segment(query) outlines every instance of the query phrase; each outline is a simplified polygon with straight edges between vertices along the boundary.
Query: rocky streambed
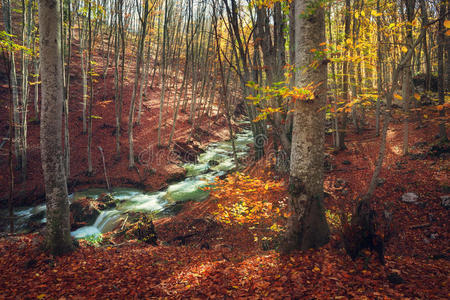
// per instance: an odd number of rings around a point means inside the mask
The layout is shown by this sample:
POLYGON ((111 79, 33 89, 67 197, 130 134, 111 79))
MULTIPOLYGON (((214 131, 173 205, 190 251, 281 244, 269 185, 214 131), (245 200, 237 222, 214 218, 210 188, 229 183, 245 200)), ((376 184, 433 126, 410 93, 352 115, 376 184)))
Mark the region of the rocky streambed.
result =
MULTIPOLYGON (((198 155, 194 162, 186 163, 180 166, 186 170, 186 178, 179 178, 162 191, 150 192, 135 188, 121 187, 115 187, 110 190, 98 188, 92 188, 73 193, 69 197, 71 212, 72 236, 76 238, 83 238, 108 232, 124 223, 131 216, 136 213, 149 213, 155 218, 176 214, 186 201, 202 201, 208 197, 209 192, 202 189, 214 182, 216 177, 223 176, 235 169, 236 165, 234 160, 231 141, 223 141, 210 144, 202 154, 198 155)), ((23 232, 32 231, 43 226, 46 221, 46 208, 45 203, 37 206, 16 208, 14 212, 17 219, 15 223, 16 231, 23 232)), ((248 128, 235 135, 235 145, 238 159, 245 157, 249 149, 249 145, 253 142, 252 132, 248 128)), ((0 222, 0 228, 3 232, 8 230, 8 225, 6 221, 7 210, 1 210, 0 218, 4 221, 0 222)))

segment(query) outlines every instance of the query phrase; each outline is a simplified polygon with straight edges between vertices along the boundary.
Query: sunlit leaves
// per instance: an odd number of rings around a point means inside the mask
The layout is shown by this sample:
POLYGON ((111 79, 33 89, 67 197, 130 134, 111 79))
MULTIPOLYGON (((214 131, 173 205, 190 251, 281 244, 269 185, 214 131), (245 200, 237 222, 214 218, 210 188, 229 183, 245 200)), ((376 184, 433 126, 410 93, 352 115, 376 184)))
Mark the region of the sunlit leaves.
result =
POLYGON ((16 52, 19 51, 23 51, 29 55, 32 55, 32 51, 28 48, 19 44, 15 43, 13 39, 15 36, 11 34, 9 34, 5 31, 0 31, 0 48, 2 48, 8 51, 16 52))
POLYGON ((382 16, 382 13, 380 12, 375 11, 377 10, 372 10, 371 13, 372 16, 377 17, 382 16))
POLYGON ((420 99, 420 95, 417 93, 416 94, 415 92, 414 97, 418 102, 420 99))
POLYGON ((266 107, 268 108, 261 109, 260 114, 252 121, 256 122, 260 122, 259 121, 267 119, 268 116, 278 112, 282 112, 282 109, 279 107, 274 108, 270 107, 266 107))
POLYGON ((396 93, 393 94, 395 95, 393 95, 396 100, 403 100, 403 97, 400 95, 396 93))
POLYGON ((285 203, 281 201, 275 202, 269 201, 269 199, 280 199, 280 195, 284 190, 283 182, 277 181, 267 180, 257 177, 253 177, 237 172, 230 175, 225 180, 218 180, 211 189, 212 191, 211 196, 218 200, 216 215, 216 219, 221 222, 229 225, 236 224, 241 225, 246 224, 251 226, 258 225, 267 224, 271 231, 278 232, 284 228, 279 224, 277 220, 287 217, 280 211, 285 207, 285 203))

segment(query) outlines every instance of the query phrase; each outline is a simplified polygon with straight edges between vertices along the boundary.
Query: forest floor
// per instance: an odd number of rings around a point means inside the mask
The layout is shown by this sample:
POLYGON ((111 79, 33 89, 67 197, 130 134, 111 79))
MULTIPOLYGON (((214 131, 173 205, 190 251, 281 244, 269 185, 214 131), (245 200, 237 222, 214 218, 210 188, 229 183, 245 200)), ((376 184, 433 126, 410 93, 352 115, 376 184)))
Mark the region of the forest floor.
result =
POLYGON ((450 298, 449 287, 450 254, 449 209, 444 207, 440 197, 449 193, 449 168, 448 151, 437 155, 433 152, 437 127, 430 111, 424 127, 417 128, 418 123, 410 123, 410 135, 411 155, 402 156, 402 125, 395 116, 388 133, 388 146, 380 183, 373 199, 373 204, 379 216, 386 210, 393 215, 392 238, 386 243, 385 266, 380 263, 376 255, 366 251, 363 257, 351 260, 344 250, 340 232, 342 228, 335 216, 341 212, 352 213, 359 194, 366 192, 378 153, 379 140, 371 129, 360 134, 348 133, 347 150, 336 153, 330 152, 328 159, 330 166, 325 178, 325 206, 332 233, 330 243, 317 250, 298 251, 285 256, 274 250, 276 236, 282 234, 271 225, 277 219, 283 227, 283 216, 286 211, 286 178, 275 173, 272 168, 272 162, 264 159, 221 181, 222 186, 203 202, 189 202, 177 216, 154 221, 159 239, 158 246, 152 246, 136 241, 119 241, 106 238, 102 244, 96 246, 82 241, 74 253, 59 257, 51 257, 40 249, 41 238, 37 233, 0 238, 0 298, 81 299, 98 297, 128 299, 138 298, 201 299, 209 298, 278 299, 444 299, 450 298), (252 216, 228 218, 224 210, 244 204, 255 209, 262 203, 261 213, 267 217, 255 220, 252 216), (402 202, 402 195, 408 192, 416 194, 419 198, 413 203, 402 202), (236 192, 240 193, 240 199, 231 196, 236 192))
MULTIPOLYGON (((74 40, 72 50, 69 109, 70 163, 70 175, 68 179, 69 193, 91 187, 106 187, 101 156, 98 146, 103 148, 109 178, 112 186, 138 186, 150 192, 164 188, 167 184, 173 165, 182 162, 167 146, 173 122, 174 102, 173 98, 174 89, 170 85, 166 90, 166 101, 163 108, 163 121, 161 133, 163 147, 157 147, 157 133, 161 90, 159 72, 153 77, 151 72, 148 78, 149 84, 142 106, 142 115, 140 124, 134 126, 134 150, 136 161, 136 168, 128 169, 128 137, 127 133, 129 110, 135 75, 135 59, 131 53, 127 53, 124 86, 120 144, 121 154, 118 158, 116 154, 114 84, 114 67, 111 61, 107 77, 103 78, 94 78, 94 89, 92 130, 93 134, 91 154, 93 165, 93 174, 88 174, 88 156, 87 151, 88 135, 83 133, 81 60, 78 42, 74 40)), ((20 170, 15 172, 15 181, 14 198, 15 206, 36 204, 45 200, 42 169, 41 164, 39 135, 40 127, 33 103, 28 104, 28 152, 27 179, 23 182, 20 170)), ((229 139, 229 134, 223 114, 217 116, 217 101, 209 118, 204 115, 196 121, 198 128, 192 135, 192 142, 189 146, 197 146, 203 148, 209 143, 229 139)), ((0 122, 0 135, 2 139, 9 136, 9 107, 8 80, 1 66, 0 71, 0 122)), ((192 125, 189 121, 189 105, 184 112, 181 103, 172 145, 176 142, 186 143, 192 131, 192 125)), ((96 50, 94 57, 96 63, 94 73, 103 74, 106 54, 96 50)), ((0 154, 0 169, 8 170, 8 144, 5 144, 0 154)), ((0 190, 0 206, 6 207, 9 192, 6 187, 0 190)), ((9 187, 9 175, 3 172, 0 176, 0 186, 9 187)), ((30 99, 34 99, 34 87, 30 86, 30 99)), ((191 99, 191 87, 187 91, 187 98, 191 99)), ((179 77, 178 89, 183 78, 179 77)), ((138 109, 138 100, 136 100, 136 112, 138 109)))

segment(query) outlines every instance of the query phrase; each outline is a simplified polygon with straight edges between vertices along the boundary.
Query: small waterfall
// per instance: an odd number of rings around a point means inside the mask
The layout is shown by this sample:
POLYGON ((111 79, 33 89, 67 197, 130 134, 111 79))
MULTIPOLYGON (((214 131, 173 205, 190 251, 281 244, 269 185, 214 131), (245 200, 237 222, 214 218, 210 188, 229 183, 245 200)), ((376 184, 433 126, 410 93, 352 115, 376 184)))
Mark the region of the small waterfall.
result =
POLYGON ((108 229, 112 230, 116 222, 120 216, 120 212, 116 210, 111 210, 107 211, 102 211, 100 215, 97 218, 93 226, 97 228, 101 233, 107 232, 110 231, 106 229, 108 229))
POLYGON ((120 216, 120 212, 117 210, 108 210, 106 211, 102 211, 92 226, 84 226, 72 232, 71 235, 76 238, 81 238, 93 235, 98 235, 102 233, 108 232, 114 229, 116 222, 120 216))

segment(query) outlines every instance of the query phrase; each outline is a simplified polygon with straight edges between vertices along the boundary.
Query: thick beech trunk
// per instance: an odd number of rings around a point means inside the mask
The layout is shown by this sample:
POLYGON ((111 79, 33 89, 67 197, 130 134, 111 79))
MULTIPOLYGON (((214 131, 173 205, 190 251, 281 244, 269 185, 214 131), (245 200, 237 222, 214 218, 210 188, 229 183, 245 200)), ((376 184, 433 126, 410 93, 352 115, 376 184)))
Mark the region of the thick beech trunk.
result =
MULTIPOLYGON (((295 106, 290 166, 289 205, 290 216, 288 222, 288 228, 283 246, 285 253, 294 249, 306 249, 318 247, 328 242, 329 238, 329 231, 324 212, 323 203, 323 172, 324 150, 325 111, 320 108, 325 107, 327 86, 327 67, 325 61, 320 61, 318 68, 302 68, 310 65, 315 58, 310 51, 325 41, 325 25, 323 8, 318 8, 308 18, 296 18, 295 29, 296 64, 298 68, 295 82, 298 87, 305 87, 312 83, 318 86, 314 92, 315 99, 304 101, 296 101, 295 106)), ((314 1, 308 0, 297 0, 295 3, 297 16, 303 12, 314 1)))
POLYGON ((47 206, 47 232, 46 247, 53 254, 59 255, 71 251, 73 246, 70 234, 69 211, 69 205, 66 179, 63 161, 62 142, 62 112, 64 95, 63 94, 61 47, 61 36, 60 27, 54 24, 59 24, 60 12, 59 0, 40 0, 39 5, 40 55, 41 62, 42 94, 41 125, 40 129, 42 165, 43 169, 47 206))

